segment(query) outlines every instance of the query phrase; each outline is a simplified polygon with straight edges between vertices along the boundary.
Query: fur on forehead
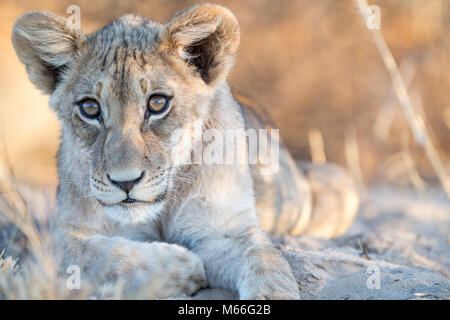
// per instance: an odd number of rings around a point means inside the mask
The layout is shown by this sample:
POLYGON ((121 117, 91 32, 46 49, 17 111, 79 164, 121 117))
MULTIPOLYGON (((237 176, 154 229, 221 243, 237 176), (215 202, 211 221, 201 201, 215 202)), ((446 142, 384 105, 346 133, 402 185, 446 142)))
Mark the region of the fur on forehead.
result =
POLYGON ((161 24, 152 20, 138 16, 132 15, 126 15, 112 22, 94 33, 87 36, 88 43, 96 52, 105 54, 112 50, 122 47, 129 48, 133 48, 144 51, 148 51, 154 48, 157 44, 157 38, 162 26, 161 24))

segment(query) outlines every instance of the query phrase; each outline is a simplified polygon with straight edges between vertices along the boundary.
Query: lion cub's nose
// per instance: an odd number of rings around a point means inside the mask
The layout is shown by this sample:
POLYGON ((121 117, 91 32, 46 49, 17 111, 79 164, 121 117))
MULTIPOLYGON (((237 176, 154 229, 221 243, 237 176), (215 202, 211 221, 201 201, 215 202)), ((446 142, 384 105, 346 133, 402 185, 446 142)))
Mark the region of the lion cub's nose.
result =
POLYGON ((112 183, 117 186, 121 189, 126 193, 128 194, 133 187, 142 179, 144 175, 144 171, 136 178, 132 178, 128 180, 120 180, 108 174, 108 177, 111 182, 112 183))

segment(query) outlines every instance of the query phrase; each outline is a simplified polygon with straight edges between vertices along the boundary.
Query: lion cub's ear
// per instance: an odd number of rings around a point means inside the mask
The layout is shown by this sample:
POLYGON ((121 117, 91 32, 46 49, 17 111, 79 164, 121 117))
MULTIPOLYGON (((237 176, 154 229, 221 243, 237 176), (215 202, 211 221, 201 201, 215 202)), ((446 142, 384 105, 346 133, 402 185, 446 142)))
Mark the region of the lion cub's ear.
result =
POLYGON ((240 34, 238 22, 233 14, 227 9, 218 5, 205 4, 193 6, 181 12, 174 17, 162 28, 160 36, 162 43, 162 49, 170 51, 186 61, 195 67, 200 75, 207 84, 213 84, 226 77, 233 63, 236 52, 239 44, 240 34))
POLYGON ((51 94, 55 89, 59 79, 60 73, 67 64, 71 61, 83 42, 85 37, 80 30, 71 25, 64 19, 53 14, 41 12, 32 12, 23 15, 17 19, 14 25, 12 35, 12 42, 17 55, 21 62, 25 64, 31 82, 39 89, 47 94, 51 94))

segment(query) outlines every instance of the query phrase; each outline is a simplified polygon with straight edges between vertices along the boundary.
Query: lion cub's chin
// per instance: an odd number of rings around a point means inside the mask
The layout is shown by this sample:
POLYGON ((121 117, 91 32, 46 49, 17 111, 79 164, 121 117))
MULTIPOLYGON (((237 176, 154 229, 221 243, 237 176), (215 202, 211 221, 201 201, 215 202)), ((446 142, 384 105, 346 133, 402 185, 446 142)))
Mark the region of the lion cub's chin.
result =
POLYGON ((155 203, 146 203, 137 205, 129 206, 124 206, 119 204, 110 206, 105 206, 104 209, 105 213, 113 220, 117 221, 123 224, 137 224, 149 222, 155 219, 163 207, 162 203, 159 202, 155 203))

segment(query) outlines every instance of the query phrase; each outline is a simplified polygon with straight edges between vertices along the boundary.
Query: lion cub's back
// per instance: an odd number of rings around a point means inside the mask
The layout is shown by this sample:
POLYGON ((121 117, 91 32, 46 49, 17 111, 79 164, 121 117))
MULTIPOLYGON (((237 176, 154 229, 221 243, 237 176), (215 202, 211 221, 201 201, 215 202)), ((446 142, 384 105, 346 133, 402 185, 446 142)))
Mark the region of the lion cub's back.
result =
MULTIPOLYGON (((257 208, 261 225, 264 230, 270 234, 279 235, 287 233, 294 235, 301 234, 327 238, 338 236, 344 233, 352 223, 358 209, 359 199, 356 187, 346 170, 334 164, 316 165, 295 161, 280 139, 279 144, 279 171, 272 175, 262 175, 260 170, 264 167, 261 163, 249 164, 253 181, 257 208)), ((248 99, 238 94, 234 94, 236 99, 242 108, 242 112, 247 129, 264 129, 272 127, 268 118, 256 112, 248 99)))

